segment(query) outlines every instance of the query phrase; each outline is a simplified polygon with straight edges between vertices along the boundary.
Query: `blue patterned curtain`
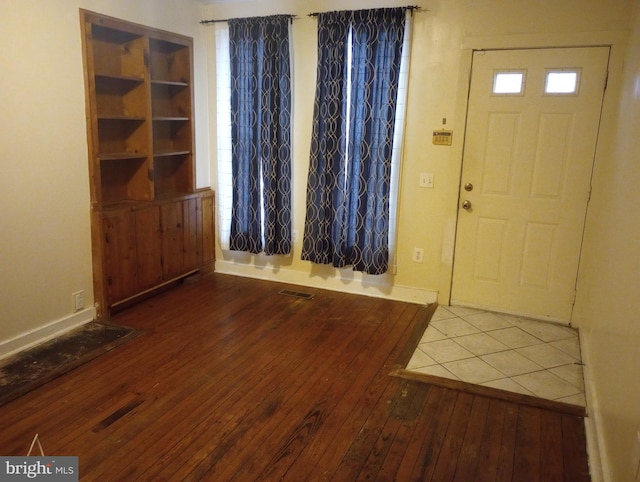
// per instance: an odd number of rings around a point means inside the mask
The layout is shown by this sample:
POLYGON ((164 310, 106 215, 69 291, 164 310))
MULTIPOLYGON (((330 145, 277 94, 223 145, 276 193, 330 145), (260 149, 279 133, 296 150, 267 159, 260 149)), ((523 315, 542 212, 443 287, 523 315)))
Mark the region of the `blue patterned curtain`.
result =
POLYGON ((230 249, 270 255, 291 253, 291 95, 289 33, 289 16, 272 16, 229 20, 231 87, 231 120, 232 152, 233 202, 231 226, 230 249))
POLYGON ((309 173, 308 177, 306 215, 302 259, 338 267, 352 265, 353 269, 371 274, 381 274, 387 272, 389 256, 389 199, 393 137, 405 19, 405 8, 322 13, 318 18, 318 67, 309 173))

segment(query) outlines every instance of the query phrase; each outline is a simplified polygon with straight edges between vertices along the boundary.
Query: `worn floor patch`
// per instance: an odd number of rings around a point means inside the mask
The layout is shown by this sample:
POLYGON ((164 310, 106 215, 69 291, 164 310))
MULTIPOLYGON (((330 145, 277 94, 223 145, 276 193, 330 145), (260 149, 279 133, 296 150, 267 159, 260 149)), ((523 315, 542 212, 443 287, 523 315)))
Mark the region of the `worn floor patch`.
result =
POLYGON ((131 328, 92 322, 54 339, 0 361, 0 406, 81 365, 114 348, 138 336, 139 332, 131 328))

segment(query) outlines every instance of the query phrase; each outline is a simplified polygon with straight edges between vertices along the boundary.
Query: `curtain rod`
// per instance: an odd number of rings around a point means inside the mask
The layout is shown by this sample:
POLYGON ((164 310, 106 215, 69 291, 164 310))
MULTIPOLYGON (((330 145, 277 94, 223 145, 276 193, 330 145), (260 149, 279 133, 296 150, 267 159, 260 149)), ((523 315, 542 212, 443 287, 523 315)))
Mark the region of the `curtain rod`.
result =
MULTIPOLYGON (((422 7, 414 5, 413 6, 409 6, 403 7, 407 10, 410 10, 412 15, 413 15, 414 11, 420 11, 422 7)), ((322 13, 320 12, 316 12, 308 14, 309 17, 316 17, 320 15, 322 13)))
MULTIPOLYGON (((201 19, 200 24, 206 25, 215 23, 226 22, 227 22, 231 19, 210 19, 208 20, 202 20, 201 19)), ((271 15, 274 16, 283 16, 288 17, 292 22, 296 17, 297 19, 297 15, 289 14, 286 14, 282 15, 271 15)))

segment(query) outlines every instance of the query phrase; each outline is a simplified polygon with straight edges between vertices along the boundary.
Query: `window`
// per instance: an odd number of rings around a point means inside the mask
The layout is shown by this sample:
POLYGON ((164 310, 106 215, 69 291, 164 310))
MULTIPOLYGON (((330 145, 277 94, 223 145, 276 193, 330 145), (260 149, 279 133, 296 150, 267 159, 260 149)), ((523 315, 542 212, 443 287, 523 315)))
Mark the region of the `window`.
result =
POLYGON ((576 94, 578 89, 579 75, 579 70, 548 70, 546 73, 545 87, 544 94, 559 95, 569 95, 576 94))
POLYGON ((229 250, 232 205, 233 201, 232 182, 232 162, 231 157, 232 153, 231 138, 231 104, 229 40, 229 32, 227 23, 220 22, 215 24, 216 59, 216 94, 217 112, 216 116, 217 142, 217 208, 221 245, 222 249, 229 250))
POLYGON ((291 85, 289 49, 289 15, 228 20, 228 25, 216 24, 217 115, 218 190, 219 218, 222 248, 253 253, 278 254, 289 254, 291 250, 291 85))
POLYGON ((340 268, 350 266, 355 270, 371 274, 382 274, 393 268, 392 262, 395 239, 395 216, 407 73, 409 28, 404 7, 346 12, 331 12, 318 15, 318 69, 307 194, 305 227, 301 259, 340 268))
POLYGON ((289 43, 290 16, 278 15, 272 16, 229 20, 227 26, 216 29, 216 51, 218 119, 218 180, 222 249, 268 254, 289 254, 291 250, 291 81, 289 43))
POLYGON ((525 75, 525 71, 498 71, 494 73, 493 91, 492 89, 493 94, 504 95, 522 95, 524 91, 525 75))

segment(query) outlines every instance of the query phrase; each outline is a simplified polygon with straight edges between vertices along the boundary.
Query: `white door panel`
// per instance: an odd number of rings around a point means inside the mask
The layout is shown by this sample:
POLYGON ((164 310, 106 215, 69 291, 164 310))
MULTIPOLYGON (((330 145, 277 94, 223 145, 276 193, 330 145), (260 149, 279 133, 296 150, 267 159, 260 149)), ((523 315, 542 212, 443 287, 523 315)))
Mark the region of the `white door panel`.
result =
POLYGON ((568 322, 571 314, 602 101, 609 51, 607 47, 474 52, 461 185, 460 210, 457 231, 451 303, 481 307, 540 318, 568 322), (545 94, 547 72, 575 71, 578 81, 575 93, 545 94), (495 73, 510 71, 523 72, 523 92, 514 94, 493 94, 495 73))

